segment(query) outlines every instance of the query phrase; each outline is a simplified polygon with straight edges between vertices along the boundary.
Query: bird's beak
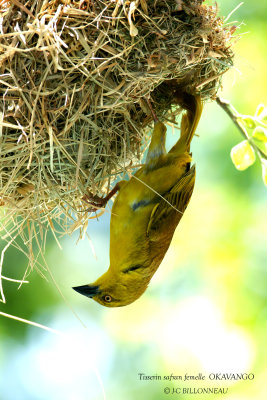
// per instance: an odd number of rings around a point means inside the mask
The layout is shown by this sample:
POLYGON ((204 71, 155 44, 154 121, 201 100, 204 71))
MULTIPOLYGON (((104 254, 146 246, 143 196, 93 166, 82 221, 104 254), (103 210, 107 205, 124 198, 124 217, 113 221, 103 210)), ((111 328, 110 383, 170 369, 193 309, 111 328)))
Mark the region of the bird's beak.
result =
POLYGON ((93 285, 83 285, 81 286, 73 287, 74 290, 81 294, 90 298, 91 298, 100 293, 99 286, 93 285))

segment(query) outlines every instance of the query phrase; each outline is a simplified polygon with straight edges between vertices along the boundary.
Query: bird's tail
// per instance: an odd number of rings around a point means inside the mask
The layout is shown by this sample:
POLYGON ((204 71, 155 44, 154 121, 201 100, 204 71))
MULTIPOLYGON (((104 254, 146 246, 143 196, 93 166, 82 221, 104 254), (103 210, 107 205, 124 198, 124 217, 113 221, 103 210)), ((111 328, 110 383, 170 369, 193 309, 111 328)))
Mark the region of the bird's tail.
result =
POLYGON ((203 107, 200 95, 194 96, 186 93, 183 97, 183 100, 180 105, 187 111, 186 114, 183 115, 181 123, 181 133, 180 138, 170 151, 170 153, 179 152, 179 153, 190 152, 190 147, 191 141, 194 135, 201 116, 203 107))

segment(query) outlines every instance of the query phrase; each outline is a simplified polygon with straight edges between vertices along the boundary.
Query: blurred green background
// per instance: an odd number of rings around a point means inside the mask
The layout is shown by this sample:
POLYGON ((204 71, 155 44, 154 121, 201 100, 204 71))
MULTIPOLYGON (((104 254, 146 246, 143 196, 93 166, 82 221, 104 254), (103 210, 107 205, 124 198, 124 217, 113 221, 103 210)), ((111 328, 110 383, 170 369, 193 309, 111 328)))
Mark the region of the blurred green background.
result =
MULTIPOLYGON (((43 324, 61 332, 59 335, 0 316, 0 400, 58 400, 139 399, 156 400, 171 398, 211 400, 221 398, 228 400, 266 399, 267 353, 267 211, 266 206, 267 190, 262 183, 260 162, 243 172, 237 171, 231 162, 229 150, 243 138, 216 103, 206 104, 198 132, 200 137, 193 140, 193 153, 197 168, 197 182, 191 203, 176 232, 171 247, 145 294, 135 303, 124 308, 106 309, 74 292, 70 287, 92 281, 107 269, 109 262, 109 212, 100 218, 89 223, 88 231, 96 253, 96 259, 87 238, 76 245, 76 235, 61 240, 62 251, 52 238, 48 238, 46 258, 50 272, 43 270, 46 281, 34 270, 29 277, 30 284, 25 284, 18 290, 18 283, 3 281, 7 304, 0 304, 0 311, 43 324), (229 389, 225 395, 199 394, 164 394, 164 387, 174 388, 223 387, 229 389), (190 382, 154 380, 140 380, 138 373, 149 375, 178 376, 203 374, 207 378, 201 382, 195 380, 190 382), (254 380, 209 381, 208 376, 215 373, 253 373, 254 380), (54 280, 64 297, 60 295, 54 280)), ((235 68, 228 72, 223 80, 223 96, 231 101, 241 113, 253 114, 259 102, 267 104, 267 81, 266 67, 267 59, 267 2, 246 1, 232 16, 230 20, 244 23, 237 32, 243 34, 235 47, 235 68)), ((22 279, 28 262, 17 250, 10 248, 5 256, 3 274, 14 279, 22 279)), ((227 15, 238 5, 239 1, 218 1, 221 15, 227 15)), ((169 131, 169 144, 177 139, 169 131)))

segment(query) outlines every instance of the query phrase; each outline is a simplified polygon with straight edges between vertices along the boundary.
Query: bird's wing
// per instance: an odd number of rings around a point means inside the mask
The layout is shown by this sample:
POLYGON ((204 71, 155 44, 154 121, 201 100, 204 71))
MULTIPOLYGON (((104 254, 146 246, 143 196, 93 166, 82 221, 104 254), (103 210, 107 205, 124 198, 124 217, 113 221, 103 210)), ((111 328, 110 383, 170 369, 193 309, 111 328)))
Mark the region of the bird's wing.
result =
POLYGON ((169 192, 167 192, 159 202, 154 207, 151 214, 147 229, 147 235, 151 241, 156 241, 164 239, 171 240, 176 227, 180 220, 190 200, 193 191, 195 180, 195 166, 192 166, 189 171, 182 175, 182 176, 169 192))

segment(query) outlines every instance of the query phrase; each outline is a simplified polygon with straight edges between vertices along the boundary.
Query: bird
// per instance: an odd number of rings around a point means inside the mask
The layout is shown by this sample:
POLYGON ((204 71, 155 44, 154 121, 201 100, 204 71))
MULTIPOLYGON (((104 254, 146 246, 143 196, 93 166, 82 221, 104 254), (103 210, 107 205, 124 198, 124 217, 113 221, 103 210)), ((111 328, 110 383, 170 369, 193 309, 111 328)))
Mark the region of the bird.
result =
MULTIPOLYGON (((97 279, 94 283, 73 287, 75 291, 94 300, 105 307, 117 307, 129 305, 139 298, 146 290, 151 279, 161 263, 170 245, 174 233, 190 201, 195 181, 195 165, 191 166, 192 156, 190 152, 190 145, 200 119, 203 106, 200 95, 193 95, 185 92, 181 94, 179 102, 184 111, 181 121, 181 130, 180 137, 174 146, 167 153, 165 148, 166 132, 166 127, 163 122, 159 121, 149 100, 148 102, 154 121, 154 127, 146 158, 145 163, 129 180, 123 180, 118 183, 106 198, 102 199, 104 204, 118 191, 111 210, 110 233, 110 265, 107 271, 97 279)), ((96 206, 101 206, 101 199, 98 197, 95 203, 96 206)))

